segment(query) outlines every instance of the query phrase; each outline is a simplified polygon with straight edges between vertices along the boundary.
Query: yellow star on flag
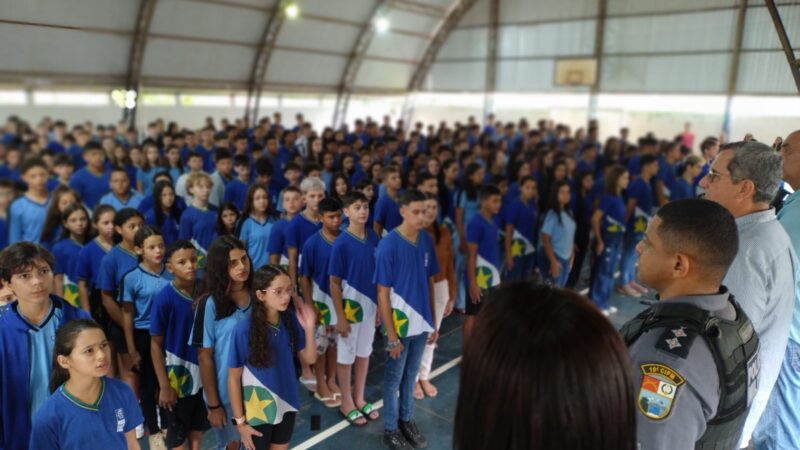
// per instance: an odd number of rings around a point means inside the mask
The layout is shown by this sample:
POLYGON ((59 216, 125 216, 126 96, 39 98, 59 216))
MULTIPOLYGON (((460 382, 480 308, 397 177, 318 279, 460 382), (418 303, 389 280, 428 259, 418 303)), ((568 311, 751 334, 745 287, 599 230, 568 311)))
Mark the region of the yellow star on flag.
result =
POLYGON ((393 320, 396 332, 400 333, 400 329, 401 331, 403 325, 408 322, 408 318, 404 316, 402 317, 404 318, 398 318, 398 314, 394 314, 393 316, 393 320))
POLYGON ((168 376, 170 386, 177 392, 179 393, 182 391, 181 388, 188 378, 188 374, 180 377, 177 376, 174 369, 170 369, 168 376))
POLYGON ((490 270, 484 267, 479 267, 477 270, 477 274, 476 279, 478 286, 482 289, 489 289, 489 281, 492 276, 490 270))
POLYGON ((265 413, 266 408, 274 401, 272 400, 260 400, 256 394, 255 389, 253 389, 250 397, 245 403, 246 418, 248 421, 258 419, 268 424, 268 420, 265 413))
POLYGON ((518 239, 513 241, 511 249, 511 255, 512 257, 523 256, 524 246, 521 241, 521 240, 518 239))
POLYGON ((646 232, 647 226, 647 221, 643 219, 637 219, 635 222, 634 227, 634 231, 637 233, 642 233, 646 232))
POLYGON ((346 320, 351 323, 358 323, 357 314, 361 307, 356 304, 352 301, 347 301, 349 302, 345 302, 345 308, 344 308, 346 320), (355 305, 355 307, 352 306, 355 305))

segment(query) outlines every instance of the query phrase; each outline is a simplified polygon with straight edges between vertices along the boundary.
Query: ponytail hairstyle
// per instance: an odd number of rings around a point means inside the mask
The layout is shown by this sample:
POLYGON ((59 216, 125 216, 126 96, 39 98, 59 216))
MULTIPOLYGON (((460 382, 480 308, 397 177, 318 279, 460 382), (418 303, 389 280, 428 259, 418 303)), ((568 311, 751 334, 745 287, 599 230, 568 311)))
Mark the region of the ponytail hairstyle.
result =
POLYGON ((155 222, 159 227, 163 226, 165 218, 161 197, 164 190, 168 189, 172 190, 175 197, 175 200, 169 210, 169 216, 173 218, 176 223, 179 222, 181 214, 177 204, 177 195, 171 182, 166 180, 161 180, 155 183, 153 190, 153 202, 154 206, 153 209, 155 216, 155 222))
POLYGON ((62 229, 60 239, 65 239, 70 237, 70 232, 64 225, 72 214, 77 211, 81 211, 86 215, 87 221, 87 227, 80 243, 84 244, 93 238, 89 213, 83 205, 79 203, 72 203, 63 210, 61 217, 62 229))
POLYGON ((140 218, 144 221, 143 215, 137 210, 133 208, 123 208, 115 213, 114 222, 113 221, 115 229, 113 236, 113 242, 115 245, 121 243, 123 237, 118 233, 116 231, 116 227, 121 227, 129 220, 136 217, 140 218))
POLYGON ((69 357, 74 349, 77 336, 82 332, 91 329, 103 330, 101 326, 94 321, 89 319, 75 319, 65 324, 57 330, 55 337, 55 344, 53 349, 52 370, 49 385, 49 392, 52 393, 68 380, 70 377, 68 370, 63 368, 58 362, 58 356, 62 356, 69 357))
MULTIPOLYGON (((272 345, 267 336, 270 325, 267 319, 267 308, 264 302, 257 299, 256 291, 268 289, 275 279, 283 275, 289 277, 288 272, 276 265, 263 265, 253 275, 251 289, 252 307, 248 345, 248 351, 249 355, 248 362, 255 367, 269 367, 273 365, 273 352, 272 345)), ((296 350, 296 331, 288 310, 279 313, 280 323, 288 332, 290 337, 290 347, 293 354, 296 350)))
MULTIPOLYGON (((211 297, 215 306, 217 320, 230 316, 237 307, 229 296, 231 281, 229 276, 230 252, 237 249, 247 251, 242 241, 231 235, 224 235, 215 239, 210 246, 207 255, 205 271, 203 294, 198 301, 203 302, 211 297)), ((252 285, 253 277, 252 261, 248 278, 245 282, 245 288, 249 290, 252 285)))

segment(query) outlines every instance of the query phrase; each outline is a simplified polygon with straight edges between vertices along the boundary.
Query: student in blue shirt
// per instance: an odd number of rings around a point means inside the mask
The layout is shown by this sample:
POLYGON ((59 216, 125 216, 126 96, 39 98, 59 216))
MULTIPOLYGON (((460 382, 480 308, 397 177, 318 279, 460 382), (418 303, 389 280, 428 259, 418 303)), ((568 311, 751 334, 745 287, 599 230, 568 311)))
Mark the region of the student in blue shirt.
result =
POLYGON ((457 253, 455 254, 456 274, 458 278, 458 288, 456 302, 456 308, 464 310, 467 297, 466 283, 463 278, 466 270, 466 226, 479 209, 478 194, 479 189, 483 182, 486 170, 478 163, 470 163, 465 169, 461 185, 455 197, 455 235, 458 239, 457 253))
POLYGON ((174 188, 169 181, 164 180, 156 182, 152 196, 154 199, 153 206, 144 216, 146 225, 157 226, 162 233, 164 240, 166 246, 178 239, 179 226, 181 215, 181 211, 176 202, 177 197, 174 188))
POLYGON ((129 176, 127 170, 119 166, 114 166, 110 171, 109 178, 111 191, 99 199, 99 204, 109 204, 118 211, 123 208, 137 208, 143 199, 143 195, 131 190, 129 176))
POLYGON ((390 165, 383 168, 381 176, 383 184, 387 191, 379 197, 375 207, 375 213, 373 226, 375 231, 378 236, 384 236, 390 232, 403 221, 400 215, 397 200, 401 185, 400 170, 395 166, 390 165))
POLYGON ((298 303, 294 312, 288 310, 295 289, 288 274, 277 266, 267 265, 258 269, 253 276, 253 289, 255 293, 251 315, 238 323, 232 331, 230 352, 226 362, 228 373, 227 389, 231 400, 233 420, 244 447, 248 449, 263 450, 287 449, 291 439, 297 411, 301 408, 294 368, 294 354, 306 365, 314 364, 317 358, 314 343, 315 312, 309 303, 298 303))
POLYGON ((301 211, 303 204, 303 195, 299 188, 290 186, 283 190, 281 194, 283 210, 282 217, 274 223, 271 231, 267 249, 269 256, 269 264, 281 266, 283 269, 288 271, 288 248, 286 239, 287 235, 287 229, 289 222, 301 211))
POLYGON ((614 273, 618 263, 625 231, 625 205, 622 195, 623 190, 627 188, 630 178, 628 171, 623 166, 615 165, 608 167, 605 179, 606 184, 604 193, 600 199, 597 210, 593 214, 591 222, 595 240, 594 247, 596 258, 591 288, 589 296, 602 313, 607 316, 617 312, 617 308, 607 305, 614 282, 614 273))
POLYGON ((86 146, 83 152, 83 157, 87 165, 76 172, 72 175, 69 186, 77 192, 88 208, 93 208, 98 204, 101 197, 110 192, 109 174, 105 169, 105 151, 95 142, 89 142, 86 146))
POLYGON ((384 443, 393 449, 404 449, 410 444, 417 448, 424 448, 428 443, 418 429, 413 419, 414 386, 426 343, 435 343, 438 335, 432 326, 435 322, 435 307, 432 293, 433 277, 439 270, 432 241, 429 235, 423 231, 425 220, 424 194, 416 190, 409 190, 400 195, 398 201, 403 222, 379 242, 376 253, 376 268, 373 279, 378 291, 378 310, 385 329, 384 345, 387 353, 383 387, 384 415, 384 443))
POLYGON ((5 162, 0 167, 0 177, 16 181, 20 181, 21 170, 20 163, 22 159, 22 150, 16 143, 12 143, 7 149, 5 155, 5 162))
POLYGON ((130 388, 122 381, 107 377, 110 370, 112 359, 109 344, 101 326, 89 319, 72 320, 57 331, 55 336, 54 361, 49 386, 52 393, 34 418, 30 442, 30 449, 83 450, 90 442, 92 448, 111 450, 140 449, 136 437, 136 427, 142 423, 142 416, 136 398, 130 388))
POLYGON ((301 213, 296 215, 289 223, 286 228, 286 241, 289 264, 289 273, 295 283, 299 282, 298 275, 298 268, 300 264, 302 256, 301 252, 307 239, 321 228, 321 224, 319 220, 319 203, 325 196, 325 187, 320 178, 307 178, 300 184, 300 189, 303 193, 303 199, 305 208, 301 213))
POLYGON ((237 227, 237 235, 246 245, 254 267, 260 267, 268 263, 269 257, 267 248, 274 222, 270 206, 268 189, 265 185, 254 184, 248 190, 242 216, 237 227))
POLYGON ((227 235, 237 237, 237 225, 240 221, 240 213, 237 207, 233 203, 227 202, 221 205, 217 213, 216 229, 217 237, 227 235))
POLYGON ((375 268, 375 251, 379 238, 366 224, 369 214, 369 201, 363 193, 355 191, 343 196, 343 210, 349 221, 347 229, 337 237, 332 246, 328 268, 331 298, 337 318, 337 376, 342 395, 341 412, 348 422, 356 426, 366 425, 367 419, 376 420, 380 418, 376 408, 365 400, 365 386, 375 330, 374 324, 377 311, 377 292, 372 280, 375 268), (354 374, 353 386, 351 390, 351 374, 354 374))
POLYGON ((51 251, 53 246, 60 238, 63 230, 62 225, 62 215, 66 207, 74 203, 81 203, 77 192, 67 186, 58 186, 51 194, 40 236, 39 243, 47 249, 51 251))
POLYGON ((74 171, 74 161, 68 154, 59 154, 54 157, 53 162, 53 168, 52 170, 55 176, 49 179, 47 183, 47 188, 51 193, 57 186, 68 186, 71 177, 74 171))
POLYGON ((239 210, 243 210, 250 182, 250 171, 251 160, 245 155, 236 155, 233 160, 234 170, 237 176, 227 183, 225 187, 223 199, 224 202, 231 202, 235 204, 239 210))
POLYGON ((216 235, 215 225, 217 218, 217 209, 209 204, 209 197, 212 184, 210 176, 202 172, 193 172, 188 175, 186 185, 187 189, 192 198, 191 203, 183 213, 180 220, 179 239, 191 240, 200 253, 200 268, 204 269, 204 257, 216 235))
POLYGON ((113 248, 114 222, 115 211, 108 205, 98 205, 92 213, 92 223, 93 233, 97 236, 85 244, 81 249, 75 262, 75 272, 78 282, 78 288, 81 308, 90 313, 93 318, 107 329, 110 319, 102 306, 101 292, 97 287, 97 280, 100 270, 102 259, 113 248))
POLYGON ((542 271, 547 275, 552 284, 558 287, 563 287, 566 283, 571 267, 574 256, 574 240, 576 228, 576 224, 569 207, 571 197, 569 184, 565 181, 555 182, 551 191, 551 197, 549 201, 549 208, 544 219, 541 231, 541 240, 543 251, 543 264, 542 271))
POLYGON ((637 254, 635 247, 644 236, 648 223, 653 214, 654 198, 651 183, 658 170, 658 160, 654 155, 645 154, 639 158, 640 175, 630 183, 627 189, 626 220, 626 230, 620 263, 620 292, 631 297, 638 298, 648 290, 636 282, 635 278, 637 254))
POLYGON ((342 393, 336 381, 336 338, 335 329, 338 319, 330 294, 330 283, 328 267, 332 243, 339 234, 341 222, 341 203, 333 197, 326 197, 319 203, 320 220, 322 228, 307 239, 302 250, 303 258, 299 268, 302 294, 306 303, 313 304, 317 312, 319 324, 316 333, 316 351, 319 356, 326 356, 314 366, 317 383, 315 397, 328 408, 339 407, 341 403, 336 397, 342 393))
POLYGON ((69 321, 78 318, 89 318, 86 313, 70 305, 62 299, 50 294, 53 283, 53 256, 41 246, 28 242, 21 242, 10 246, 0 253, 0 280, 10 288, 17 300, 0 308, 0 406, 3 413, 0 417, 0 449, 27 449, 30 438, 32 417, 46 401, 49 394, 47 387, 52 368, 52 355, 56 330, 69 321))
POLYGON ((197 348, 203 390, 208 412, 207 417, 216 437, 217 449, 222 450, 230 443, 238 440, 238 434, 234 426, 229 421, 232 411, 228 393, 228 362, 232 344, 232 333, 237 323, 251 315, 251 303, 250 292, 252 277, 252 266, 243 243, 234 237, 225 235, 215 239, 209 249, 203 295, 197 302, 190 340, 191 345, 197 348))
POLYGON ((684 160, 682 166, 679 170, 679 176, 677 177, 671 193, 671 200, 677 200, 696 197, 694 184, 694 179, 701 173, 703 160, 698 156, 694 155, 689 155, 684 160))
POLYGON ((572 191, 572 197, 570 203, 570 209, 576 223, 575 242, 575 256, 573 260, 572 267, 567 281, 566 286, 570 288, 575 288, 578 282, 582 272, 584 262, 589 254, 591 230, 591 218, 594 210, 595 202, 595 196, 593 190, 595 182, 593 173, 582 171, 577 174, 572 191))
POLYGON ((535 201, 537 190, 537 183, 533 177, 525 176, 518 182, 518 196, 511 201, 506 210, 504 243, 505 249, 506 268, 509 280, 518 280, 525 279, 531 276, 535 263, 535 254, 537 209, 535 201))
POLYGON ((201 389, 200 371, 196 349, 188 344, 193 322, 192 302, 199 294, 199 284, 196 277, 197 269, 197 258, 195 250, 190 241, 178 240, 169 245, 165 252, 166 269, 173 277, 173 281, 154 296, 151 309, 150 328, 152 361, 159 387, 158 399, 159 405, 166 413, 166 434, 165 441, 167 448, 182 447, 188 439, 189 449, 199 448, 203 432, 209 427, 201 389))
POLYGON ((136 232, 134 241, 138 262, 137 266, 124 275, 120 284, 119 302, 121 303, 125 341, 131 366, 138 370, 133 371, 135 382, 134 386, 138 386, 146 426, 150 434, 150 442, 161 439, 156 400, 158 384, 155 375, 150 349, 150 320, 153 297, 170 283, 172 276, 165 269, 163 260, 164 252, 164 244, 163 237, 157 229, 149 226, 144 226, 136 232))
MULTIPOLYGON (((152 194, 148 196, 145 196, 139 204, 137 208, 142 214, 145 214, 153 208, 155 202, 155 198, 152 194)), ((154 189, 156 184, 160 181, 165 181, 175 188, 172 176, 167 172, 163 171, 157 173, 154 178, 154 189)), ((182 197, 178 196, 177 197, 175 202, 181 214, 186 208, 186 203, 182 197)), ((176 193, 177 196, 177 189, 174 189, 176 193)))
POLYGON ((148 196, 152 194, 154 183, 154 176, 163 169, 163 161, 158 148, 154 143, 150 142, 145 144, 143 149, 144 159, 143 165, 137 169, 136 180, 136 190, 144 196, 148 196))
POLYGON ((53 251, 55 262, 55 270, 54 293, 64 298, 73 306, 80 308, 81 306, 78 288, 78 279, 76 271, 77 261, 76 257, 91 235, 89 227, 89 216, 82 204, 74 203, 67 207, 62 215, 63 221, 62 239, 53 246, 53 251))
POLYGON ((23 162, 21 166, 21 172, 23 180, 28 186, 26 193, 11 203, 9 210, 9 243, 12 244, 23 241, 28 241, 40 244, 40 238, 49 200, 49 195, 46 188, 47 174, 46 164, 39 158, 32 158, 23 162))
POLYGON ((14 184, 10 180, 4 179, 0 179, 0 250, 1 250, 8 246, 8 229, 9 207, 14 197, 14 184))

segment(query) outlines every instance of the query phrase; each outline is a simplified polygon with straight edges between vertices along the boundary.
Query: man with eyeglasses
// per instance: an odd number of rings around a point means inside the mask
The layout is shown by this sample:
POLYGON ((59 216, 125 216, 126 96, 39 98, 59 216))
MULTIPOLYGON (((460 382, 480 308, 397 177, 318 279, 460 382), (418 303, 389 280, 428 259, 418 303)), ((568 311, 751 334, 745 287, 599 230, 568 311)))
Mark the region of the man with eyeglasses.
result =
MULTIPOLYGON (((790 329, 788 342, 780 374, 770 397, 768 405, 753 435, 753 446, 758 449, 771 449, 800 448, 800 419, 796 407, 800 402, 800 327, 800 307, 796 307, 800 299, 800 277, 795 292, 795 307, 790 329)), ((783 206, 776 217, 789 235, 795 254, 800 254, 800 129, 789 135, 785 141, 776 141, 776 147, 783 159, 783 180, 795 191, 784 199, 783 206)))
POLYGON ((795 286, 794 253, 790 247, 789 236, 776 218, 775 211, 769 205, 778 190, 782 176, 782 157, 769 146, 754 140, 729 143, 723 147, 700 184, 707 198, 724 206, 736 219, 740 243, 739 251, 723 282, 736 297, 753 324, 761 342, 761 368, 757 392, 744 427, 741 442, 746 445, 767 404, 770 394, 778 376, 787 344, 794 303, 795 286))

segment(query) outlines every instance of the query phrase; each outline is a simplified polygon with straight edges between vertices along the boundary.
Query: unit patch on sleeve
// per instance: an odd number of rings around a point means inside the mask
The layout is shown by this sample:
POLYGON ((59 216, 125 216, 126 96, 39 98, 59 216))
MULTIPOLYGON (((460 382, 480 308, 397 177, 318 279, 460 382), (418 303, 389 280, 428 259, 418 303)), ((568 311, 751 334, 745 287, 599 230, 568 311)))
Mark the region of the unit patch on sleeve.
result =
POLYGON ((640 366, 643 374, 637 404, 640 411, 645 417, 654 420, 661 420, 667 417, 671 410, 675 396, 679 388, 686 380, 677 372, 666 365, 654 363, 647 363, 640 366))

